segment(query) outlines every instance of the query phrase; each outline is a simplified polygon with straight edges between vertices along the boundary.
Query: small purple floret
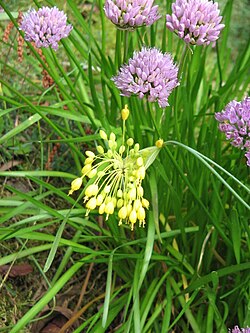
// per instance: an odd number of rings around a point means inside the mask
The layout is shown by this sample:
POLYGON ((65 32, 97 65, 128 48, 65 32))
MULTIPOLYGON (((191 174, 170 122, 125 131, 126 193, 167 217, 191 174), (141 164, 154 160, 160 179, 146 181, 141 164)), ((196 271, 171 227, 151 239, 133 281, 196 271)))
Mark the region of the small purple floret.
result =
POLYGON ((231 330, 230 328, 228 332, 231 333, 250 333, 250 328, 246 327, 248 328, 241 328, 241 329, 237 326, 236 326, 231 330))
POLYGON ((174 88, 179 85, 178 78, 178 67, 173 62, 171 55, 166 53, 164 54, 156 48, 149 48, 143 47, 140 52, 134 52, 133 56, 128 63, 122 66, 118 75, 112 78, 117 88, 121 90, 121 96, 127 96, 136 95, 142 99, 145 95, 150 103, 157 101, 161 108, 168 106, 168 98, 174 88))
POLYGON ((232 145, 246 151, 245 157, 247 158, 247 164, 250 168, 250 97, 246 97, 243 101, 239 102, 234 100, 228 103, 224 110, 215 114, 216 120, 220 123, 219 126, 220 131, 225 133, 227 140, 230 140, 232 145))
POLYGON ((169 30, 174 32, 188 44, 205 45, 214 44, 219 37, 220 32, 224 28, 225 24, 220 24, 222 17, 218 8, 218 3, 208 0, 176 0, 172 5, 172 15, 166 14, 166 25, 169 30))
POLYGON ((144 26, 144 25, 148 26, 153 24, 157 20, 160 18, 160 14, 159 14, 157 5, 153 6, 154 0, 105 0, 104 11, 108 19, 112 21, 119 29, 126 30, 133 30, 138 27, 144 26))
POLYGON ((40 48, 43 47, 48 48, 50 45, 54 50, 58 50, 58 42, 63 38, 67 37, 72 29, 72 25, 67 25, 67 17, 63 11, 59 11, 57 7, 50 8, 48 7, 42 7, 37 12, 34 8, 25 14, 20 26, 20 29, 24 31, 25 35, 25 40, 35 43, 36 47, 40 48))

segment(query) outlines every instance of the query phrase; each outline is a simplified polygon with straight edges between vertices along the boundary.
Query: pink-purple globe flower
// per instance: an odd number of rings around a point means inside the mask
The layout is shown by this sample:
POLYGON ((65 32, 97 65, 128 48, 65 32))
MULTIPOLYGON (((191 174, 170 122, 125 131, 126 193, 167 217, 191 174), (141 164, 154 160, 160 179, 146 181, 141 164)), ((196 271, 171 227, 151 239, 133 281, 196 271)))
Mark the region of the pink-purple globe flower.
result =
POLYGON ((216 120, 220 122, 219 127, 220 131, 225 133, 227 140, 230 140, 232 145, 236 147, 240 148, 246 151, 245 157, 247 158, 247 164, 250 168, 250 97, 246 97, 243 101, 239 102, 234 100, 228 103, 224 110, 215 114, 216 120))
POLYGON ((176 0, 176 2, 172 4, 172 15, 166 14, 166 25, 168 29, 174 32, 188 44, 205 45, 214 44, 219 37, 221 31, 225 25, 220 23, 222 19, 222 17, 218 8, 218 3, 208 0, 176 0))
POLYGON ((106 15, 108 19, 112 21, 119 29, 126 30, 133 30, 138 27, 144 26, 144 25, 148 26, 153 24, 157 20, 160 18, 160 14, 159 14, 157 5, 153 6, 154 0, 105 0, 104 10, 106 15))
POLYGON ((61 12, 57 7, 50 8, 48 7, 42 7, 37 11, 33 9, 26 13, 24 16, 20 26, 20 29, 24 31, 25 35, 25 40, 35 43, 36 47, 40 48, 43 47, 48 48, 50 45, 54 50, 58 50, 58 42, 63 38, 67 37, 72 29, 72 25, 67 25, 67 17, 62 10, 61 12))
POLYGON ((173 62, 171 55, 166 53, 164 54, 156 48, 149 48, 143 47, 140 52, 134 52, 133 57, 129 60, 128 64, 123 65, 120 69, 119 73, 114 77, 112 79, 117 87, 121 92, 121 96, 127 96, 136 95, 141 99, 146 95, 148 102, 158 102, 159 106, 163 108, 169 105, 168 102, 168 98, 173 89, 179 85, 178 78, 178 67, 173 62))
POLYGON ((230 329, 227 331, 230 333, 250 333, 250 328, 246 327, 248 328, 241 328, 241 329, 237 326, 235 326, 232 330, 230 329))

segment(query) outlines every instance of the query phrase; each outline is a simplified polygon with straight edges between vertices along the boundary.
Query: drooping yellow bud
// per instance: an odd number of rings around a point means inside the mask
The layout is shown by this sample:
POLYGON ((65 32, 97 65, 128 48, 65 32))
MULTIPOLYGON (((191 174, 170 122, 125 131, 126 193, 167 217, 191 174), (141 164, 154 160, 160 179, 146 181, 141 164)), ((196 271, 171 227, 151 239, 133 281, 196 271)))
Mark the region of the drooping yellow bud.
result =
POLYGON ((164 143, 165 142, 161 139, 160 139, 156 141, 155 144, 157 148, 162 148, 164 143))
POLYGON ((126 104, 124 108, 123 110, 122 108, 121 114, 122 118, 124 121, 127 120, 127 119, 129 116, 130 111, 129 110, 127 104, 126 104))
POLYGON ((97 169, 95 168, 93 169, 87 173, 87 175, 90 179, 94 177, 97 173, 97 169))
POLYGON ((140 222, 141 220, 143 222, 145 220, 146 212, 145 214, 145 209, 142 207, 140 207, 137 212, 137 216, 140 222))
POLYGON ((105 209, 105 205, 106 204, 102 203, 99 208, 99 214, 102 215, 104 213, 105 209))
POLYGON ((146 167, 142 166, 137 170, 137 177, 140 179, 144 179, 145 177, 145 172, 146 174, 145 168, 146 167))
POLYGON ((123 220, 127 218, 127 208, 128 207, 125 206, 121 207, 121 208, 118 213, 118 217, 121 219, 123 219, 123 220))
POLYGON ((114 213, 114 205, 112 201, 108 202, 105 206, 105 210, 104 211, 107 215, 107 219, 109 214, 110 215, 114 213))
POLYGON ((96 197, 92 197, 86 204, 86 208, 89 210, 94 210, 96 208, 97 202, 96 197))
POLYGON ((104 199, 104 196, 101 194, 100 193, 97 197, 96 201, 96 205, 99 206, 103 203, 104 199))
POLYGON ((120 198, 120 199, 117 200, 117 208, 121 208, 123 206, 124 200, 120 198))
POLYGON ((135 187, 130 190, 129 191, 127 195, 127 199, 130 200, 135 200, 136 198, 136 188, 135 187))
POLYGON ((90 171, 92 167, 91 164, 86 164, 82 169, 81 171, 84 177, 89 171, 90 171))
POLYGON ((134 202, 134 210, 138 211, 139 209, 139 207, 140 209, 142 205, 140 200, 138 199, 137 198, 134 202))
POLYGON ((120 189, 118 189, 117 192, 117 196, 118 198, 122 198, 123 194, 123 191, 120 189))
POLYGON ((95 154, 91 151, 86 151, 85 154, 86 156, 94 158, 95 156, 95 154))
POLYGON ((136 162, 137 166, 141 167, 143 164, 143 159, 141 156, 137 158, 136 162))
POLYGON ((149 201, 147 199, 143 198, 142 199, 142 206, 146 208, 147 210, 149 207, 149 201))
POLYGON ((99 132, 101 139, 106 140, 107 140, 107 136, 106 132, 105 132, 102 130, 99 131, 99 132))
POLYGON ((106 185, 104 189, 104 191, 107 195, 110 191, 111 189, 111 186, 110 185, 106 185))
POLYGON ((85 195, 88 197, 95 196, 97 195, 99 189, 97 184, 92 184, 88 186, 85 191, 85 195))
POLYGON ((74 179, 71 183, 71 189, 68 194, 69 195, 73 194, 72 193, 80 188, 82 184, 82 177, 81 177, 74 179))
POLYGON ((84 162, 85 165, 89 165, 87 164, 91 165, 94 159, 92 158, 94 157, 87 157, 84 162))
POLYGON ((143 197, 144 191, 143 187, 142 186, 138 186, 137 189, 137 194, 139 197, 143 197))
POLYGON ((135 224, 137 219, 137 214, 135 210, 132 210, 129 215, 129 221, 133 224, 135 224))

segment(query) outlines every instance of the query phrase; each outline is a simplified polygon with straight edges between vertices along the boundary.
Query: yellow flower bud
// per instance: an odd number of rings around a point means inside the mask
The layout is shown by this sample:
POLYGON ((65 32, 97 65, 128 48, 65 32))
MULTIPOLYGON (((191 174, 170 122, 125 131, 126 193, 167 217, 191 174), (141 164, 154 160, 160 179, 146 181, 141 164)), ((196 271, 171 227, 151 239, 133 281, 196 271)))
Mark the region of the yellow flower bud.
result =
POLYGON ((96 205, 99 206, 103 203, 104 199, 104 196, 101 194, 100 193, 97 197, 96 201, 96 205))
POLYGON ((91 165, 93 162, 93 157, 89 157, 85 159, 84 164, 87 165, 91 165))
POLYGON ((94 210, 96 208, 97 202, 96 197, 92 197, 86 204, 86 208, 90 210, 94 210))
POLYGON ((88 197, 95 196, 97 195, 99 189, 97 184, 92 184, 88 186, 85 191, 85 195, 88 197))
POLYGON ((117 192, 117 196, 118 198, 122 198, 123 194, 123 191, 120 189, 118 189, 117 192))
POLYGON ((86 150, 85 155, 89 157, 95 158, 95 154, 91 151, 87 151, 86 150))
POLYGON ((94 177, 97 173, 97 168, 95 168, 93 169, 87 173, 87 175, 90 179, 94 177))
POLYGON ((134 145, 134 150, 136 154, 138 152, 140 148, 139 143, 137 143, 134 145))
POLYGON ((114 141, 110 140, 108 140, 108 145, 110 149, 113 149, 114 147, 114 141))
POLYGON ((146 178, 145 177, 145 168, 146 167, 142 166, 137 170, 137 178, 142 179, 146 178))
POLYGON ((119 149, 119 154, 122 155, 124 153, 125 149, 126 149, 124 145, 121 145, 119 149))
POLYGON ((127 214, 127 208, 128 207, 125 206, 121 207, 121 208, 118 213, 118 216, 119 218, 124 220, 125 218, 126 220, 127 214))
POLYGON ((136 223, 137 218, 137 214, 135 210, 132 210, 129 215, 129 220, 132 224, 136 223))
POLYGON ((143 167, 144 161, 143 163, 143 159, 141 156, 137 158, 136 162, 137 166, 141 167, 142 165, 143 167))
POLYGON ((115 142, 116 138, 116 136, 112 131, 110 135, 110 140, 114 142, 115 142))
POLYGON ((118 198, 117 204, 117 208, 121 208, 123 206, 124 200, 120 198, 119 200, 118 198))
POLYGON ((127 214, 129 215, 131 213, 132 209, 132 205, 130 204, 128 204, 127 207, 127 214))
POLYGON ((156 141, 155 144, 157 148, 162 148, 164 144, 164 141, 161 139, 160 139, 156 141))
POLYGON ((136 198, 136 188, 134 187, 130 190, 129 191, 127 196, 128 200, 135 200, 136 198))
POLYGON ((96 151, 100 154, 103 154, 104 152, 104 150, 102 146, 98 145, 96 149, 98 150, 96 151))
POLYGON ((99 214, 102 215, 104 213, 105 209, 105 205, 106 204, 102 203, 99 208, 99 214))
POLYGON ((143 198, 142 197, 141 203, 142 201, 142 206, 146 208, 147 210, 149 207, 149 201, 147 199, 143 198))
POLYGON ((104 191, 107 195, 110 191, 111 189, 111 186, 110 185, 106 185, 104 189, 104 191))
POLYGON ((114 205, 112 201, 111 201, 105 205, 105 209, 104 212, 108 215, 110 215, 114 213, 114 205))
POLYGON ((122 108, 121 114, 122 118, 124 121, 127 120, 127 119, 129 116, 130 111, 129 110, 127 104, 126 104, 124 108, 123 110, 122 108))
POLYGON ((99 132, 101 139, 106 140, 107 140, 107 136, 106 132, 105 132, 102 130, 99 131, 99 132))
POLYGON ((81 171, 84 177, 91 169, 93 167, 89 164, 86 164, 82 169, 81 171))
POLYGON ((137 194, 139 197, 143 197, 144 191, 143 187, 142 186, 138 186, 137 189, 137 194))
POLYGON ((133 145, 134 143, 134 142, 133 138, 129 138, 127 141, 127 144, 129 147, 133 145))
POLYGON ((137 212, 137 216, 140 222, 141 220, 143 222, 145 220, 146 212, 145 214, 145 209, 142 207, 140 207, 137 212))
POLYGON ((112 158, 113 156, 113 154, 111 150, 109 149, 107 152, 107 154, 108 158, 112 158))
POLYGON ((97 175, 100 179, 101 178, 105 176, 105 172, 103 171, 98 171, 97 175))
POLYGON ((72 193, 80 188, 82 184, 82 177, 81 177, 74 179, 71 183, 71 189, 68 194, 69 195, 73 194, 72 193))
POLYGON ((139 209, 142 205, 140 200, 138 199, 137 198, 134 202, 134 210, 138 211, 139 209))

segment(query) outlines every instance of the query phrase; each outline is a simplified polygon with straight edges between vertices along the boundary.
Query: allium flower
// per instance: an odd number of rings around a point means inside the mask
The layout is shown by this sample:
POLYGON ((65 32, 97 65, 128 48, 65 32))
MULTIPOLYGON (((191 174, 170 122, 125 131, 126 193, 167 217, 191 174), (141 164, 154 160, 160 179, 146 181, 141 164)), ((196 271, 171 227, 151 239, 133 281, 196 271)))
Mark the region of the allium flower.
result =
POLYGON ((148 26, 153 24, 157 20, 161 17, 158 11, 158 6, 153 6, 154 0, 106 0, 104 7, 104 10, 107 17, 109 19, 120 29, 125 30, 133 30, 138 27, 144 26, 144 25, 148 26))
POLYGON ((24 31, 26 40, 35 43, 36 47, 40 48, 43 47, 48 48, 50 45, 53 49, 57 50, 58 46, 58 42, 63 38, 67 37, 72 29, 72 25, 67 25, 67 17, 63 11, 59 11, 57 7, 50 8, 48 7, 43 7, 36 11, 33 9, 25 14, 20 26, 20 29, 24 31))
POLYGON ((118 89, 121 89, 121 96, 127 96, 136 95, 142 99, 145 95, 150 103, 157 101, 161 108, 168 106, 168 98, 173 89, 179 85, 177 74, 178 74, 178 67, 174 64, 170 54, 164 53, 155 48, 149 48, 143 47, 140 52, 134 52, 133 57, 129 60, 128 64, 122 66, 118 75, 112 78, 118 89))
POLYGON ((199 45, 208 45, 212 42, 213 44, 219 37, 220 31, 224 28, 225 24, 220 24, 223 16, 219 16, 220 12, 218 8, 218 3, 208 0, 176 0, 176 2, 172 4, 172 15, 166 15, 166 25, 169 30, 174 32, 187 43, 199 45))
POLYGON ((220 131, 224 132, 226 135, 226 139, 231 141, 231 144, 236 147, 246 150, 247 165, 250 166, 250 97, 248 97, 243 100, 244 101, 238 102, 234 100, 228 103, 224 110, 215 114, 216 120, 220 122, 219 127, 220 131))
POLYGON ((122 111, 123 127, 123 142, 119 147, 114 132, 109 136, 102 130, 100 130, 100 136, 108 148, 106 152, 102 146, 97 146, 97 155, 91 151, 85 151, 86 158, 82 172, 82 176, 74 180, 71 184, 71 188, 69 195, 81 187, 84 179, 89 179, 85 191, 84 201, 86 208, 86 216, 93 210, 98 210, 100 215, 106 213, 106 220, 117 210, 120 225, 124 222, 131 225, 131 230, 134 230, 134 225, 138 220, 140 226, 145 224, 146 210, 149 206, 148 200, 144 198, 144 191, 142 186, 142 182, 145 177, 146 169, 155 159, 163 144, 163 140, 158 140, 156 146, 140 150, 138 143, 134 144, 134 140, 130 137, 124 144, 125 128, 125 121, 128 117, 129 111, 126 106, 122 111))
POLYGON ((228 332, 231 333, 250 333, 250 328, 246 327, 248 328, 243 328, 241 329, 237 326, 236 326, 231 330, 230 328, 228 332))

